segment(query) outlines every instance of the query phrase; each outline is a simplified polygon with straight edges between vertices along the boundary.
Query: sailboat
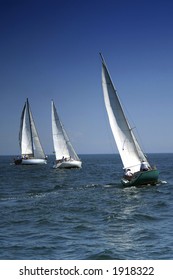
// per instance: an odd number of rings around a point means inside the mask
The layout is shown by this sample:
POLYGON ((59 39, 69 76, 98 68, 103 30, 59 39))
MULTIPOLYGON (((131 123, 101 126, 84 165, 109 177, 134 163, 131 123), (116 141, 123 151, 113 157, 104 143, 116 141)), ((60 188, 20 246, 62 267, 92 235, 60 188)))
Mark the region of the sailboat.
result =
POLYGON ((81 168, 82 164, 71 143, 63 126, 60 120, 55 106, 53 101, 53 99, 51 103, 52 115, 52 132, 53 142, 55 153, 56 161, 53 167, 56 168, 81 168))
POLYGON ((47 159, 44 152, 41 144, 39 138, 34 121, 32 113, 30 107, 29 102, 27 97, 24 107, 22 111, 21 118, 19 136, 19 143, 21 152, 21 156, 13 161, 17 165, 21 165, 19 164, 26 165, 45 164, 47 163, 47 159))
POLYGON ((110 125, 117 147, 123 164, 124 174, 121 180, 122 185, 127 186, 133 186, 152 185, 158 183, 159 172, 156 168, 151 166, 147 158, 143 152, 134 134, 133 129, 130 125, 126 117, 116 90, 111 79, 108 69, 101 53, 100 53, 102 64, 102 85, 105 104, 109 120, 110 125), (124 173, 127 172, 127 175, 124 173))

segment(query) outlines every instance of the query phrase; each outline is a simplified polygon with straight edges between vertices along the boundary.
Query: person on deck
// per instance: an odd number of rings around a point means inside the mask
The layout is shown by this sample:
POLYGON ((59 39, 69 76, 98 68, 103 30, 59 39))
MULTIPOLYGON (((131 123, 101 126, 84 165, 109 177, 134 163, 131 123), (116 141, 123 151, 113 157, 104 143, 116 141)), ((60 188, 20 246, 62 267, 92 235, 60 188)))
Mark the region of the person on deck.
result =
POLYGON ((131 179, 133 175, 133 172, 132 174, 131 169, 126 169, 125 172, 125 177, 127 180, 131 180, 131 179))
POLYGON ((150 168, 149 164, 145 161, 143 159, 141 163, 140 171, 148 171, 150 168))

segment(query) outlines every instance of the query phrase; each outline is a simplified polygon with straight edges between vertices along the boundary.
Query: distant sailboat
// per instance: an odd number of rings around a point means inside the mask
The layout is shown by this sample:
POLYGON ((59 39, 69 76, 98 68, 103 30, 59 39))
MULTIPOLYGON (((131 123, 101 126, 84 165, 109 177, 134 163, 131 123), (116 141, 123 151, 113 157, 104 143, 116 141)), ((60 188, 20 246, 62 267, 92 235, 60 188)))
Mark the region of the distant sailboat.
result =
POLYGON ((69 139, 61 122, 58 115, 53 100, 51 104, 52 106, 52 132, 54 148, 55 152, 56 162, 54 166, 54 168, 81 168, 82 164, 82 163, 79 158, 71 144, 69 139))
POLYGON ((17 159, 14 160, 14 163, 17 165, 21 164, 24 165, 47 164, 47 160, 45 154, 41 145, 37 131, 34 122, 29 103, 28 99, 27 99, 24 106, 21 117, 20 129, 19 136, 19 141, 21 153, 21 157, 17 159))
POLYGON ((124 171, 128 171, 126 176, 121 179, 122 184, 125 186, 135 186, 153 184, 157 184, 158 180, 159 173, 157 169, 151 167, 147 159, 139 145, 125 115, 121 104, 115 88, 112 81, 104 60, 101 54, 100 54, 102 61, 102 84, 105 104, 110 124, 112 131, 122 162, 124 166, 124 171), (146 169, 148 171, 142 171, 146 169))

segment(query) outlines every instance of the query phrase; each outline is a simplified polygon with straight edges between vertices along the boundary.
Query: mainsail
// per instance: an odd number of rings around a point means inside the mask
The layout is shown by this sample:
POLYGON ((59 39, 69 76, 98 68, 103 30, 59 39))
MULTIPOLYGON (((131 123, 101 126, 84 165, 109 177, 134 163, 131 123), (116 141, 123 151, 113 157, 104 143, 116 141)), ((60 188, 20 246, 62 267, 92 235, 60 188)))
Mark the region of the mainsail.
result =
POLYGON ((140 170, 140 165, 142 160, 148 162, 143 152, 140 147, 123 111, 123 109, 115 88, 112 81, 104 60, 100 53, 102 60, 102 84, 105 104, 110 124, 114 138, 124 166, 124 168, 130 168, 132 172, 136 172, 140 170))
POLYGON ((44 159, 45 158, 45 154, 44 152, 41 144, 39 138, 36 128, 31 111, 29 104, 28 99, 27 99, 24 106, 21 117, 20 129, 19 136, 19 142, 21 150, 21 155, 24 156, 28 156, 41 159, 43 158, 44 159))
POLYGON ((71 158, 78 161, 79 159, 79 158, 71 144, 66 132, 60 120, 56 109, 53 101, 51 102, 52 106, 52 131, 54 148, 55 152, 56 160, 59 160, 63 158, 63 157, 66 158, 72 157, 71 158))

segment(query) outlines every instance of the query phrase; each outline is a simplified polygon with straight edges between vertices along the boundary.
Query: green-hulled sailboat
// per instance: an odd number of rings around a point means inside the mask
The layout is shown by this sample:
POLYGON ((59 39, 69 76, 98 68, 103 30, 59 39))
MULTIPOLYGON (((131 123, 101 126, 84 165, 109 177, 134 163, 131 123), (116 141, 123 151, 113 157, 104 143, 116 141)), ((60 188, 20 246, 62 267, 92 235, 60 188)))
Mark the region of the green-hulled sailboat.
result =
POLYGON ((154 185, 158 183, 159 172, 155 167, 151 167, 147 159, 139 145, 126 117, 123 110, 121 103, 114 86, 104 60, 102 54, 100 54, 102 62, 102 85, 105 104, 112 132, 123 164, 123 171, 130 170, 132 176, 126 175, 121 179, 121 183, 125 186, 133 186, 154 185), (140 167, 144 161, 147 166, 147 170, 143 171, 140 167))

